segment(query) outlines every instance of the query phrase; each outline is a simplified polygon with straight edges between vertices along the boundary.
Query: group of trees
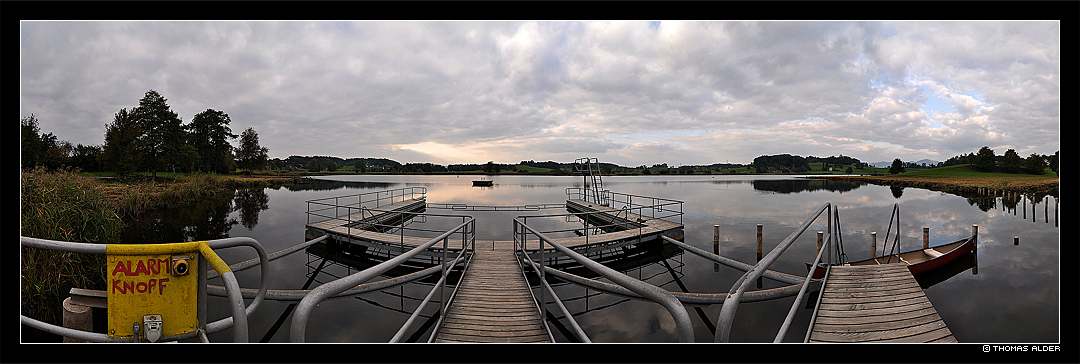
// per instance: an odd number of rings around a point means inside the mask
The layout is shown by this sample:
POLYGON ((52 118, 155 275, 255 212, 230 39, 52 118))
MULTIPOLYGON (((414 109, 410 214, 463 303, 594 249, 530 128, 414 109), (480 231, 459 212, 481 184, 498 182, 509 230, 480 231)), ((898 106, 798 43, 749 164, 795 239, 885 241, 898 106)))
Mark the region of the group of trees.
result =
POLYGON ((103 146, 72 146, 65 141, 58 142, 51 133, 38 135, 37 119, 33 115, 22 119, 22 166, 28 169, 40 164, 48 168, 57 168, 61 165, 69 165, 87 171, 110 171, 122 178, 140 170, 149 172, 156 177, 157 171, 184 172, 200 171, 212 173, 230 173, 236 169, 261 170, 267 163, 268 149, 259 145, 258 135, 252 127, 240 134, 240 148, 234 148, 228 140, 239 137, 231 132, 229 115, 221 111, 208 109, 194 116, 191 122, 185 125, 180 118, 169 106, 166 99, 156 91, 149 89, 136 107, 120 109, 115 115, 112 122, 105 125, 106 129, 103 146))
POLYGON ((758 173, 776 172, 789 173, 800 173, 810 171, 810 165, 806 158, 800 156, 787 154, 781 154, 779 155, 769 155, 756 157, 751 165, 758 173))
POLYGON ((1056 173, 1058 170, 1058 151, 1052 156, 1044 156, 1034 153, 1025 158, 1021 158, 1014 149, 1009 149, 1001 156, 996 156, 994 152, 991 148, 984 146, 976 153, 968 157, 971 163, 980 171, 992 172, 997 171, 1009 173, 1044 174, 1047 167, 1056 173))

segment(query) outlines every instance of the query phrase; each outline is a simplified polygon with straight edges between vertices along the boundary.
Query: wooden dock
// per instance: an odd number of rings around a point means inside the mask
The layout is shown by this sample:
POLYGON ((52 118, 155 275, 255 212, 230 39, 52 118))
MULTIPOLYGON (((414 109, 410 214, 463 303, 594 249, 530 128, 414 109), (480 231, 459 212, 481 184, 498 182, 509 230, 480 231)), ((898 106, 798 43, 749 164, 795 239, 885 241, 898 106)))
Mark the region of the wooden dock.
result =
POLYGON ((904 263, 858 266, 835 266, 831 268, 822 292, 808 342, 896 342, 907 343, 958 342, 950 331, 904 263))
POLYGON ((539 310, 516 260, 512 245, 503 244, 492 246, 478 243, 476 251, 444 320, 434 337, 434 342, 488 342, 511 343, 550 342, 550 335, 540 315, 539 310))

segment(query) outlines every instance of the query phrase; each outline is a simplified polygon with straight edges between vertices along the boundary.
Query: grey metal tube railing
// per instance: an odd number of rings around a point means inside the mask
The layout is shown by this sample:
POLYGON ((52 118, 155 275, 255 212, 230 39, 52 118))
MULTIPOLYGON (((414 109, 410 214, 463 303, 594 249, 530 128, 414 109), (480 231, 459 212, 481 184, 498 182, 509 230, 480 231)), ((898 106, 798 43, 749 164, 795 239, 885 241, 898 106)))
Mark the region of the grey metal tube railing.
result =
MULTIPOLYGON (((825 241, 812 264, 799 292, 777 334, 774 339, 774 343, 780 343, 784 338, 808 288, 819 263, 821 262, 822 257, 834 244, 835 239, 833 239, 835 231, 829 231, 830 238, 825 241)), ((837 211, 835 205, 832 208, 831 218, 838 219, 837 211)), ((828 277, 828 271, 832 268, 829 266, 825 275, 822 280, 822 288, 828 277)), ((837 227, 838 225, 830 225, 830 227, 837 227)), ((816 309, 814 314, 816 315, 816 309)))
MULTIPOLYGON (((442 274, 439 280, 433 286, 433 287, 406 321, 399 329, 391 339, 389 343, 398 343, 404 336, 407 331, 412 325, 417 317, 419 316, 421 309, 427 305, 433 297, 436 291, 436 287, 441 287, 449 275, 445 274, 442 274)), ((465 258, 460 252, 458 256, 454 261, 447 265, 449 267, 455 266, 465 258)), ((459 276, 459 281, 464 275, 463 273, 461 278, 459 276)), ((443 265, 438 266, 441 269, 443 265)))
MULTIPOLYGON (((344 291, 333 296, 331 298, 345 297, 384 289, 411 282, 441 272, 443 267, 439 264, 422 270, 387 279, 371 282, 361 284, 344 291)), ((311 290, 284 290, 268 289, 266 295, 266 299, 271 301, 292 302, 298 302, 304 298, 311 290)), ((219 296, 226 296, 226 291, 223 286, 207 285, 207 291, 208 295, 219 296)), ((256 289, 241 288, 241 295, 246 299, 254 298, 257 293, 256 289)))
MULTIPOLYGON (((544 266, 545 273, 568 282, 597 290, 630 298, 645 300, 649 299, 617 285, 583 277, 544 266)), ((755 302, 775 299, 792 296, 798 293, 800 285, 795 284, 785 286, 748 292, 743 295, 741 302, 755 302)), ((696 293, 676 292, 668 291, 683 304, 694 305, 708 305, 724 303, 727 293, 696 293)))
MULTIPOLYGON (((752 269, 754 265, 745 263, 729 258, 710 253, 706 251, 669 237, 665 236, 661 236, 664 240, 674 244, 687 251, 694 254, 726 266, 744 271, 752 269)), ((779 282, 791 284, 801 284, 803 281, 802 277, 780 272, 769 270, 762 273, 762 277, 771 279, 779 282)))
MULTIPOLYGON (((421 245, 389 260, 359 272, 321 285, 315 288, 298 303, 295 310, 290 329, 290 341, 295 342, 304 342, 308 320, 311 312, 318 303, 346 290, 369 280, 384 272, 405 262, 461 229, 474 224, 475 220, 470 217, 468 220, 421 245)), ((466 229, 464 233, 475 229, 466 229)))
MULTIPOLYGON (((235 325, 234 342, 247 342, 247 317, 258 307, 258 303, 262 301, 261 295, 265 295, 268 282, 268 273, 264 268, 259 290, 256 294, 256 299, 250 311, 245 309, 239 285, 232 271, 218 272, 225 283, 233 316, 207 325, 219 330, 235 325)), ((83 243, 59 241, 26 237, 21 237, 21 245, 43 249, 64 251, 87 254, 108 254, 108 244, 83 243)), ((78 331, 42 322, 22 315, 21 323, 52 333, 89 341, 102 342, 131 342, 135 339, 125 340, 112 338, 107 335, 94 333, 75 333, 70 331, 78 331)), ((228 247, 238 245, 248 245, 254 247, 260 254, 260 260, 265 263, 267 259, 263 249, 255 239, 247 238, 230 238, 207 241, 207 247, 228 247)), ((164 341, 184 339, 195 337, 196 331, 164 337, 158 339, 164 341)))
MULTIPOLYGON (((591 340, 570 313, 556 293, 547 282, 546 279, 540 279, 541 289, 546 289, 552 296, 557 306, 560 310, 567 318, 576 334, 581 341, 587 343, 591 343, 591 340)), ((527 262, 532 269, 537 272, 537 276, 543 278, 542 269, 551 269, 547 267, 540 268, 530 259, 528 259, 524 249, 524 245, 519 249, 515 239, 515 251, 520 251, 523 256, 518 261, 520 266, 522 261, 527 262)), ((538 306, 542 320, 544 315, 544 310, 538 306)), ((553 343, 555 340, 551 333, 549 327, 548 334, 553 343)), ((524 275, 524 269, 522 271, 524 275)))
MULTIPOLYGON (((309 246, 327 239, 329 236, 325 235, 301 243, 289 248, 283 249, 276 252, 267 254, 267 262, 272 261, 290 255, 303 249, 309 246)), ((261 264, 261 258, 257 257, 249 260, 229 265, 230 271, 237 272, 245 270, 261 264)), ((217 272, 211 269, 207 271, 207 279, 215 278, 218 276, 217 272)))
MULTIPOLYGON (((268 288, 269 276, 269 270, 267 266, 269 259, 264 249, 255 239, 247 237, 235 237, 206 241, 211 249, 241 246, 248 246, 253 248, 257 251, 260 264, 260 285, 257 293, 250 305, 245 309, 245 317, 250 316, 259 306, 264 299, 268 288)), ((233 326, 235 320, 231 317, 227 317, 220 320, 212 322, 206 324, 205 328, 207 333, 214 333, 233 326)), ((243 304, 243 299, 240 294, 240 288, 234 277, 232 284, 225 279, 225 283, 227 288, 231 285, 235 285, 236 296, 240 298, 240 303, 243 304)), ((238 331, 243 330, 246 337, 246 320, 243 320, 243 328, 239 327, 240 323, 236 322, 238 331)), ((224 279, 225 274, 234 274, 230 267, 230 271, 220 275, 224 279)))
MULTIPOLYGON (((669 292, 661 288, 628 276, 585 257, 571 249, 567 248, 547 237, 542 233, 523 223, 519 218, 515 218, 514 222, 538 237, 541 241, 541 245, 547 243, 565 255, 570 257, 587 268, 599 274, 621 286, 661 304, 672 316, 676 324, 680 342, 694 342, 693 327, 688 313, 682 303, 669 292)), ((524 229, 520 233, 525 234, 524 229)))
MULTIPOLYGON (((793 232, 767 254, 751 269, 742 275, 733 285, 729 292, 716 323, 716 335, 713 342, 729 342, 732 325, 739 302, 744 293, 779 257, 823 212, 830 211, 831 203, 827 201, 808 218, 793 232)), ((829 220, 830 227, 828 231, 832 231, 831 225, 833 221, 829 220)))

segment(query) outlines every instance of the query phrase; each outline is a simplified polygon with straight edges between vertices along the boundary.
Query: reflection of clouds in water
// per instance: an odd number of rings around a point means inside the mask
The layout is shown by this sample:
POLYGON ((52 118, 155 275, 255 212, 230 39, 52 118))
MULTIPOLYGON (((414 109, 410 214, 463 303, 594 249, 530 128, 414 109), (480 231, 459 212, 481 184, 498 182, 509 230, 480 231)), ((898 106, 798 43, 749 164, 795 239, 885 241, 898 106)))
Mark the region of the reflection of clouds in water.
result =
MULTIPOLYGON (((900 203, 902 243, 905 250, 921 247, 923 227, 929 227, 932 246, 967 236, 973 224, 980 225, 979 275, 963 272, 926 290, 957 338, 993 342, 1024 341, 1054 341, 1058 307, 1059 239, 1053 216, 1044 224, 1043 207, 1038 208, 1036 222, 1022 212, 1002 211, 1001 205, 984 212, 965 198, 907 187, 900 199, 894 198, 888 187, 869 185, 841 192, 817 190, 783 194, 761 194, 747 178, 713 182, 711 176, 645 178, 605 178, 605 187, 616 192, 683 200, 685 242, 712 252, 712 225, 721 225, 721 254, 751 264, 755 259, 756 224, 764 224, 764 249, 766 253, 809 217, 810 213, 828 200, 838 206, 847 255, 860 258, 868 254, 870 231, 878 232, 878 248, 882 248, 893 204, 900 203), (1012 245, 1012 236, 1020 236, 1020 246, 1012 245), (986 309, 986 302, 993 302, 994 309, 986 309)), ((371 182, 400 185, 405 181, 427 186, 429 203, 463 202, 472 205, 516 205, 563 202, 567 187, 580 183, 581 177, 554 177, 537 180, 527 177, 499 178, 496 188, 483 190, 471 187, 471 176, 379 176, 371 182)), ((674 323, 664 308, 649 301, 634 300, 575 316, 596 342, 677 342, 674 323)), ((308 342, 385 342, 406 318, 385 308, 358 301, 346 304, 336 303, 317 309, 308 336, 308 342)), ((303 234, 304 200, 342 194, 338 191, 291 191, 283 189, 268 192, 274 208, 261 211, 257 226, 251 230, 239 225, 231 236, 253 236, 272 252, 295 244, 303 234)), ((786 299, 740 305, 733 333, 735 341, 770 342, 792 301, 786 299)), ((691 292, 725 293, 742 272, 723 266, 715 273, 711 262, 691 254, 684 254, 676 259, 686 264, 677 267, 681 281, 691 292)), ((523 215, 562 213, 562 209, 533 212, 472 212, 428 209, 429 212, 472 215, 478 219, 478 239, 509 234, 512 218, 523 215)), ((794 274, 805 274, 803 262, 814 255, 815 231, 826 229, 824 215, 779 259, 774 269, 794 274)), ((303 284, 304 257, 287 257, 273 263, 273 288, 295 289, 303 284)), ((642 268, 640 274, 669 290, 680 291, 663 265, 655 264, 642 268)), ((699 342, 712 340, 693 308, 688 306, 699 342)), ((602 295, 589 298, 589 308, 615 303, 624 298, 602 295)), ((258 268, 239 273, 244 288, 257 285, 258 268)), ((257 320, 274 322, 284 307, 257 311, 257 320)), ((562 298, 580 296, 584 288, 559 288, 562 298)), ((572 312, 585 311, 584 300, 566 301, 572 312)), ((702 307, 713 324, 721 305, 702 307)), ((808 320, 809 310, 801 310, 795 320, 808 320)), ((287 336, 288 323, 277 336, 275 342, 287 336)), ((231 341, 231 333, 227 332, 217 341, 231 341)), ((765 280, 766 289, 778 283, 765 280)), ((247 252, 240 252, 244 259, 251 258, 247 252)), ((218 309, 218 317, 229 315, 218 309)))

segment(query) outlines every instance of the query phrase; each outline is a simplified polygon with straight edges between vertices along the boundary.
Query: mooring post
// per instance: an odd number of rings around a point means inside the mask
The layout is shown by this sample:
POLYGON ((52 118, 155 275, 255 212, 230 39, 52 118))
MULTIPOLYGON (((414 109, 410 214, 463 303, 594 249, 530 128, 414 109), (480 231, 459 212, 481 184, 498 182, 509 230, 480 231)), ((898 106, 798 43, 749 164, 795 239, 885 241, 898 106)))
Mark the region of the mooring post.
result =
POLYGON ((757 224, 757 235, 756 239, 757 245, 757 250, 756 254, 757 260, 759 263, 762 257, 763 234, 763 224, 757 224))
POLYGON ((973 275, 978 275, 978 225, 973 223, 972 228, 972 238, 974 242, 972 254, 973 252, 975 259, 975 264, 972 270, 973 275))
POLYGON ((871 241, 870 258, 875 258, 876 256, 877 239, 876 232, 871 232, 871 241))
POLYGON ((929 247, 929 228, 924 226, 923 231, 923 249, 928 249, 929 247))
POLYGON ((822 248, 823 244, 823 231, 818 231, 817 234, 816 245, 817 249, 815 253, 815 254, 819 254, 822 248))
MULTIPOLYGON (((719 234, 720 236, 719 229, 720 229, 719 225, 714 225, 713 249, 714 254, 719 255, 719 234)), ((714 263, 714 272, 719 272, 719 263, 714 263)))

